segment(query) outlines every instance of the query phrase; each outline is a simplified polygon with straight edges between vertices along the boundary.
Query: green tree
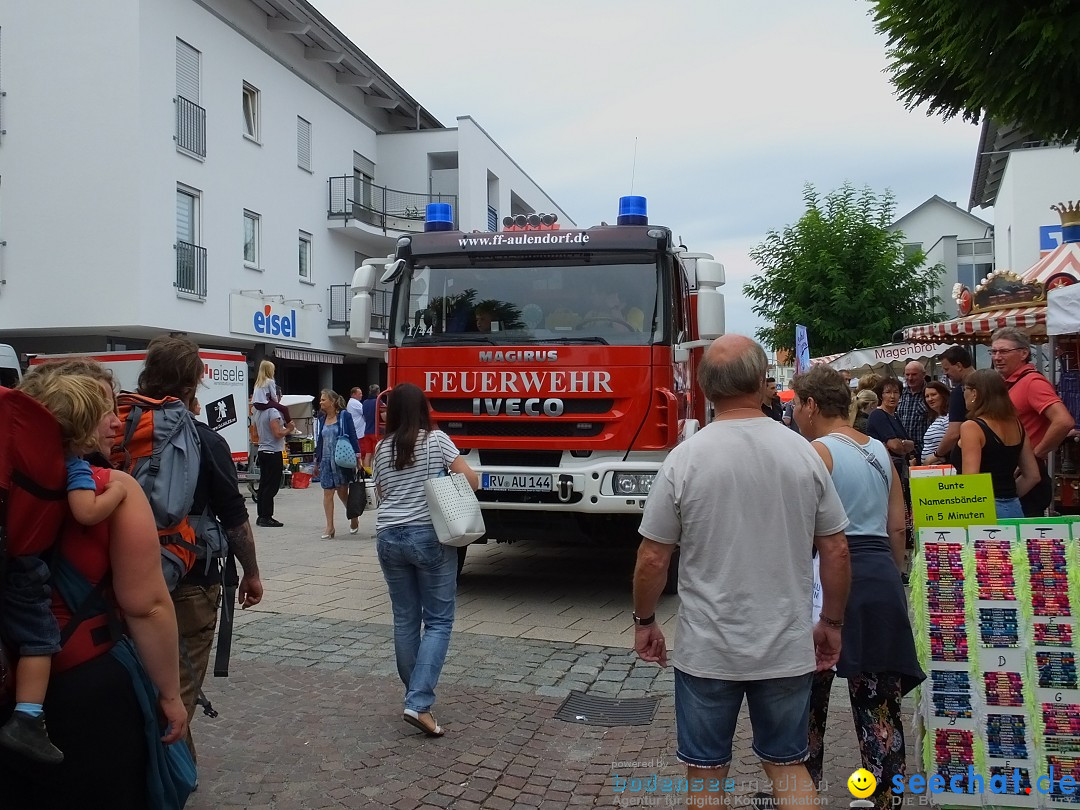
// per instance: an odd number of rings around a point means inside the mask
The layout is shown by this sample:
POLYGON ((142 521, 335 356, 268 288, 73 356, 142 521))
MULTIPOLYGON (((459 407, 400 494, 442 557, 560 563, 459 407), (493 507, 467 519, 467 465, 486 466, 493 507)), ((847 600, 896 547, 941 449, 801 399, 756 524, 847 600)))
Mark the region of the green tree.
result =
POLYGON ((849 183, 821 198, 813 186, 807 183, 803 194, 807 209, 796 225, 768 231, 764 241, 749 253, 761 271, 743 289, 754 303, 752 310, 771 324, 757 330, 757 338, 774 349, 794 349, 796 323, 807 326, 812 354, 821 355, 888 343, 897 329, 910 324, 933 321, 939 299, 933 294, 943 267, 923 267, 924 254, 905 252, 903 233, 887 230, 893 219, 895 201, 891 191, 877 197, 868 187, 858 191, 849 183))
POLYGON ((977 124, 983 111, 996 122, 1020 124, 1042 138, 1070 143, 1080 138, 1080 62, 1075 58, 1080 49, 1080 5, 1074 0, 989 0, 982 2, 949 0, 871 0, 877 30, 888 37, 890 63, 888 72, 901 100, 909 110, 926 102, 929 114, 939 114, 946 120, 958 115, 977 124))

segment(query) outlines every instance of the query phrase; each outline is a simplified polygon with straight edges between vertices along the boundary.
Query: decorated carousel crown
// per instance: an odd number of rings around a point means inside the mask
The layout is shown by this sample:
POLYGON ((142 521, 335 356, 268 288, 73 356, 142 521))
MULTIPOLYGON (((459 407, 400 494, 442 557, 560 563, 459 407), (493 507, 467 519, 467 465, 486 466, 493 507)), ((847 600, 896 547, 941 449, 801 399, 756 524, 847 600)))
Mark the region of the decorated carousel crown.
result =
POLYGON ((1063 227, 1074 226, 1080 225, 1080 203, 1073 201, 1066 203, 1059 203, 1055 205, 1051 205, 1050 208, 1058 213, 1063 227))

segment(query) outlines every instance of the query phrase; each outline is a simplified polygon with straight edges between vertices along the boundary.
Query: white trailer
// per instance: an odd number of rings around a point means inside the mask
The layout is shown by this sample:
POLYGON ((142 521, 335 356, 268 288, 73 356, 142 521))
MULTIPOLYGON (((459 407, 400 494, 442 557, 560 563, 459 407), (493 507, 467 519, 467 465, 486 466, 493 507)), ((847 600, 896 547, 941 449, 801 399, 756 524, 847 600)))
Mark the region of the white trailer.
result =
POLYGON ((11 346, 4 344, 0 344, 0 386, 9 387, 15 387, 21 378, 21 370, 18 355, 11 346))
MULTIPOLYGON (((240 352, 204 350, 199 353, 204 365, 202 384, 196 395, 201 406, 201 413, 197 418, 222 435, 228 443, 234 462, 247 463, 249 454, 248 433, 248 411, 249 393, 247 358, 240 352)), ((125 351, 94 354, 62 354, 33 356, 29 362, 32 366, 53 360, 84 357, 94 360, 111 370, 120 389, 124 391, 135 391, 145 362, 146 351, 125 351)))

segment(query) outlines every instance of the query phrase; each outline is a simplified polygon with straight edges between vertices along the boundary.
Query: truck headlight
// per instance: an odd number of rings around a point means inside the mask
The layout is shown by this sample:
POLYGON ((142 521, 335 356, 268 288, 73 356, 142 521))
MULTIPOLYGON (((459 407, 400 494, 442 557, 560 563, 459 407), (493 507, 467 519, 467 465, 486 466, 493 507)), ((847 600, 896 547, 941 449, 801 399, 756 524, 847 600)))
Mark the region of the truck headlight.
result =
POLYGON ((616 472, 613 476, 613 486, 615 494, 624 496, 641 495, 648 495, 656 473, 628 473, 616 472))

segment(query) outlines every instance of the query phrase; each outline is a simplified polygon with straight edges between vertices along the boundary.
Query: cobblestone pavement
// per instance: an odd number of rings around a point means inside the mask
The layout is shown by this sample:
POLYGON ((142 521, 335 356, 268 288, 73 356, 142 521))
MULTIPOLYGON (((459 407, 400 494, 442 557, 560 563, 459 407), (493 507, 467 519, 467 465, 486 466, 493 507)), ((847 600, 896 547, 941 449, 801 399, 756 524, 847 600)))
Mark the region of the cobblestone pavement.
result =
MULTIPOLYGON (((200 762, 200 788, 187 806, 194 810, 324 808, 556 808, 631 805, 674 806, 673 797, 651 792, 615 791, 613 777, 680 777, 686 772, 674 757, 673 670, 644 664, 630 651, 629 587, 632 553, 593 548, 541 548, 515 545, 472 548, 461 582, 458 616, 434 711, 448 734, 429 740, 401 720, 402 687, 395 670, 388 600, 374 556, 371 515, 364 515, 359 533, 320 543, 321 492, 286 491, 279 497, 277 517, 287 523, 285 530, 256 529, 267 594, 260 608, 239 614, 230 678, 207 678, 206 691, 221 715, 213 720, 198 714, 193 724, 200 762), (555 719, 556 712, 570 690, 620 698, 654 696, 660 701, 650 725, 606 727, 555 719), (582 643, 589 638, 612 639, 612 643, 582 643)), ((842 680, 833 694, 824 798, 837 807, 847 807, 846 778, 859 762, 842 680)), ((731 773, 739 802, 767 786, 750 748, 750 722, 741 718, 731 773)), ((677 601, 666 597, 660 615, 669 626, 677 601)))

